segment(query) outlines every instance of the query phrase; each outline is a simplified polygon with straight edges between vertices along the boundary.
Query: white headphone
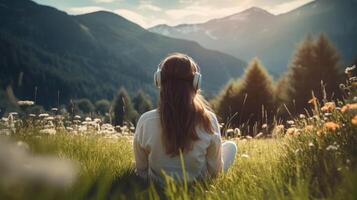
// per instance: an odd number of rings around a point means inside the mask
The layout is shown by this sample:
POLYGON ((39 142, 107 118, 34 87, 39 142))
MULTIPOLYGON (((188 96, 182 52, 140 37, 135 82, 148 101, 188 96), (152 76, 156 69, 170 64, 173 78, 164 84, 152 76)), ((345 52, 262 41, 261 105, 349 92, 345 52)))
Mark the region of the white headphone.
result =
MULTIPOLYGON (((200 89, 202 80, 202 76, 200 72, 200 69, 198 65, 194 65, 198 68, 196 69, 199 71, 194 73, 193 84, 193 88, 196 90, 200 89)), ((163 64, 160 64, 157 69, 157 70, 154 75, 154 83, 159 89, 161 86, 161 78, 162 80, 161 73, 161 65, 163 64)), ((187 58, 189 61, 191 65, 191 59, 187 57, 187 58)))

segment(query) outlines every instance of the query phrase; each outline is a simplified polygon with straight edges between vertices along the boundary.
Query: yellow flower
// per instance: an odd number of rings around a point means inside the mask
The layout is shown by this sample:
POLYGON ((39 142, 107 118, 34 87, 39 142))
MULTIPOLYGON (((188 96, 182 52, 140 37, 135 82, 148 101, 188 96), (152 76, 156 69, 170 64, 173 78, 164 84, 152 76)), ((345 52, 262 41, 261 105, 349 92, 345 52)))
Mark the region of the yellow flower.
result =
POLYGON ((325 104, 321 109, 321 111, 326 112, 333 112, 331 111, 335 110, 336 106, 334 102, 329 102, 325 103, 325 104))
POLYGON ((357 126, 357 115, 355 115, 352 119, 351 121, 353 125, 357 126))
POLYGON ((324 124, 324 128, 326 128, 328 130, 335 131, 340 128, 340 125, 334 122, 327 122, 324 124))

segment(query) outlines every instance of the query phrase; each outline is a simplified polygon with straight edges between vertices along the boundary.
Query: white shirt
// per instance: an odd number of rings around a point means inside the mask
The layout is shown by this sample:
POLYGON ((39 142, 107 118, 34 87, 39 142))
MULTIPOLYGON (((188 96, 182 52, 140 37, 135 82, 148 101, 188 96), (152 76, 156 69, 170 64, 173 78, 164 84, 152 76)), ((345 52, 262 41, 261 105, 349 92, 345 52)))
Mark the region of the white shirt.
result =
MULTIPOLYGON (((144 177, 148 177, 162 184, 164 181, 161 176, 162 171, 171 176, 176 180, 183 180, 183 172, 181 164, 180 155, 173 157, 166 154, 161 137, 162 132, 159 112, 156 109, 143 114, 138 121, 133 142, 136 165, 136 170, 139 175, 144 177)), ((199 140, 195 141, 192 150, 183 154, 185 169, 187 176, 187 181, 190 182, 196 179, 204 178, 208 175, 215 176, 222 171, 223 163, 221 153, 221 138, 219 126, 216 116, 210 112, 212 125, 214 132, 213 134, 208 133, 201 128, 196 128, 197 133, 199 140)))

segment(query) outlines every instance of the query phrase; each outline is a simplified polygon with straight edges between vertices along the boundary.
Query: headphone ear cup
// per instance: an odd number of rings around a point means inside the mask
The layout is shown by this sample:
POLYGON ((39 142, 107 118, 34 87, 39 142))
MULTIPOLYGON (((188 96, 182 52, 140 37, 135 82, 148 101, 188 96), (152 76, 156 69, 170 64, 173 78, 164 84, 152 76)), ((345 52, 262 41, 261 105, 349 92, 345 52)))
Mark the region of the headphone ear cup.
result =
POLYGON ((161 85, 161 71, 159 70, 155 72, 154 77, 154 82, 155 86, 159 88, 161 85))
POLYGON ((193 82, 193 86, 195 90, 196 90, 200 89, 201 85, 201 81, 202 77, 201 74, 196 72, 194 76, 193 82))

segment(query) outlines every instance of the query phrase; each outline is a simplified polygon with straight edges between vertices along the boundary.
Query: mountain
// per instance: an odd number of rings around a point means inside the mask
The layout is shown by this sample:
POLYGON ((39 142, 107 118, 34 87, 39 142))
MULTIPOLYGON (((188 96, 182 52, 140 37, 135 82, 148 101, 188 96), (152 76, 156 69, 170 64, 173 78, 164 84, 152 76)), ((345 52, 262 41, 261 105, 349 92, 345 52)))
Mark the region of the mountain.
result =
POLYGON ((150 32, 118 15, 104 11, 76 16, 72 16, 54 8, 37 4, 29 0, 0 0, 0 86, 4 89, 11 88, 18 99, 36 99, 38 104, 49 106, 66 103, 72 98, 89 98, 93 100, 104 98, 111 98, 120 86, 125 86, 131 94, 140 88, 154 96, 158 93, 153 84, 153 74, 159 62, 168 54, 174 52, 186 53, 193 57, 201 66, 203 77, 203 89, 210 93, 217 92, 231 77, 236 77, 242 73, 245 62, 232 56, 215 51, 205 49, 195 42, 171 38, 150 32))
POLYGON ((218 50, 235 56, 247 60, 257 56, 262 60, 264 64, 273 75, 278 75, 285 71, 291 57, 298 43, 302 40, 309 34, 314 35, 324 33, 330 38, 342 55, 343 62, 350 63, 357 55, 357 46, 352 44, 357 44, 357 0, 316 0, 284 14, 274 15, 262 9, 254 7, 237 14, 199 24, 186 24, 175 26, 160 25, 150 28, 150 31, 172 37, 185 39, 196 41, 205 47, 218 50))

